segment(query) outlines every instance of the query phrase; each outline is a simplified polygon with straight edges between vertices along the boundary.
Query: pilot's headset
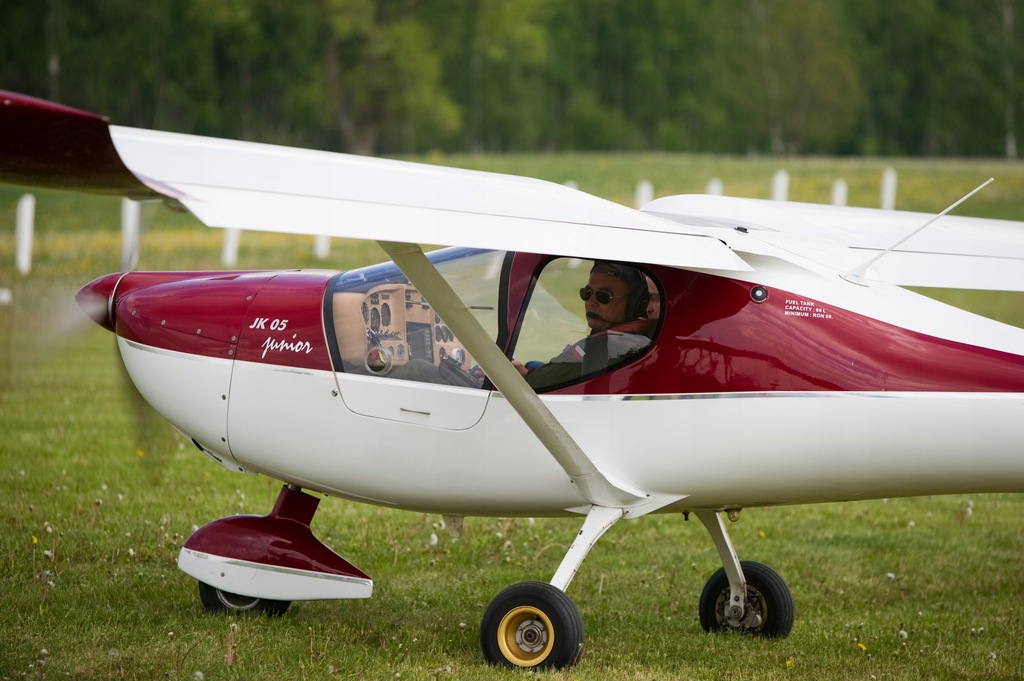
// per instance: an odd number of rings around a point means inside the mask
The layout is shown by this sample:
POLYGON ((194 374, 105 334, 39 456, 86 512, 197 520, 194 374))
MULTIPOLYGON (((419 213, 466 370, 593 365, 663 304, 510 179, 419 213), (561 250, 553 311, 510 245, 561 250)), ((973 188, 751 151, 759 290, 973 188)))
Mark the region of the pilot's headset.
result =
POLYGON ((650 296, 648 289, 646 276, 639 270, 633 267, 612 261, 596 261, 590 273, 600 272, 614 276, 624 281, 629 288, 626 309, 626 321, 634 321, 640 319, 645 319, 650 296))

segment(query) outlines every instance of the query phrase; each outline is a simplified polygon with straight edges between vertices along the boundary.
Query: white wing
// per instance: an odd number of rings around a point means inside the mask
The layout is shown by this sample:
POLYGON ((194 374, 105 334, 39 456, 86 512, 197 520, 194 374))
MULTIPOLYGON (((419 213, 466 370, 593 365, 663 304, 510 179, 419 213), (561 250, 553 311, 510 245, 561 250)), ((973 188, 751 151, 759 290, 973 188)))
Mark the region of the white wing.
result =
MULTIPOLYGON (((922 213, 713 196, 690 195, 661 198, 644 206, 643 211, 695 225, 703 225, 712 233, 717 233, 737 251, 777 256, 785 252, 844 272, 854 268, 892 245, 935 216, 922 213)), ((1024 291, 1024 222, 946 215, 874 264, 869 271, 869 277, 900 285, 948 288, 1024 291)))
POLYGON ((643 213, 558 184, 521 177, 390 160, 111 126, 111 136, 121 160, 139 179, 159 193, 173 197, 209 226, 406 242, 469 246, 713 269, 750 270, 725 244, 700 230, 643 213))

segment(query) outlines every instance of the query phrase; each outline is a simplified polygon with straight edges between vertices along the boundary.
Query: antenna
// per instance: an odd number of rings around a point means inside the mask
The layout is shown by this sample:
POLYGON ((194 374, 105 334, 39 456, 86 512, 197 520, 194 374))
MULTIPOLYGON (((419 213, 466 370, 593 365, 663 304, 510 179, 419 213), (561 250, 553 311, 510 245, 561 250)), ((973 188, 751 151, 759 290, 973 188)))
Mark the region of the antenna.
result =
POLYGON ((990 178, 935 216, 882 252, 847 272, 839 275, 845 280, 858 285, 866 286, 866 273, 869 267, 912 237, 948 213, 992 182, 995 178, 990 178))

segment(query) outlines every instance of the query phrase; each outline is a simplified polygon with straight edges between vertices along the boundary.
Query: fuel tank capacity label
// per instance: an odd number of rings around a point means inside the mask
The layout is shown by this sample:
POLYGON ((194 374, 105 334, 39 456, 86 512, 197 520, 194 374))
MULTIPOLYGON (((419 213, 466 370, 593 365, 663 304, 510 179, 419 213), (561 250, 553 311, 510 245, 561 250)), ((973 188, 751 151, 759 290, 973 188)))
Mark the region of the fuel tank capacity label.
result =
POLYGON ((785 299, 784 304, 784 315, 788 317, 799 317, 818 320, 830 320, 834 317, 827 309, 812 301, 800 299, 785 299))

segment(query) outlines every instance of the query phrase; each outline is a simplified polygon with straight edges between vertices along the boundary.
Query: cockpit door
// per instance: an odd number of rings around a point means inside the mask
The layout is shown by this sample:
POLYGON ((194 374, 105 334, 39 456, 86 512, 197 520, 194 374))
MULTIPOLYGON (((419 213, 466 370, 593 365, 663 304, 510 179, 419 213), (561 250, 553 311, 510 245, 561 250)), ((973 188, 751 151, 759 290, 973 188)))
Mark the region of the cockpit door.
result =
POLYGON ((443 429, 460 430, 471 428, 483 417, 491 391, 410 381, 337 373, 340 393, 345 404, 351 411, 366 416, 443 429))

